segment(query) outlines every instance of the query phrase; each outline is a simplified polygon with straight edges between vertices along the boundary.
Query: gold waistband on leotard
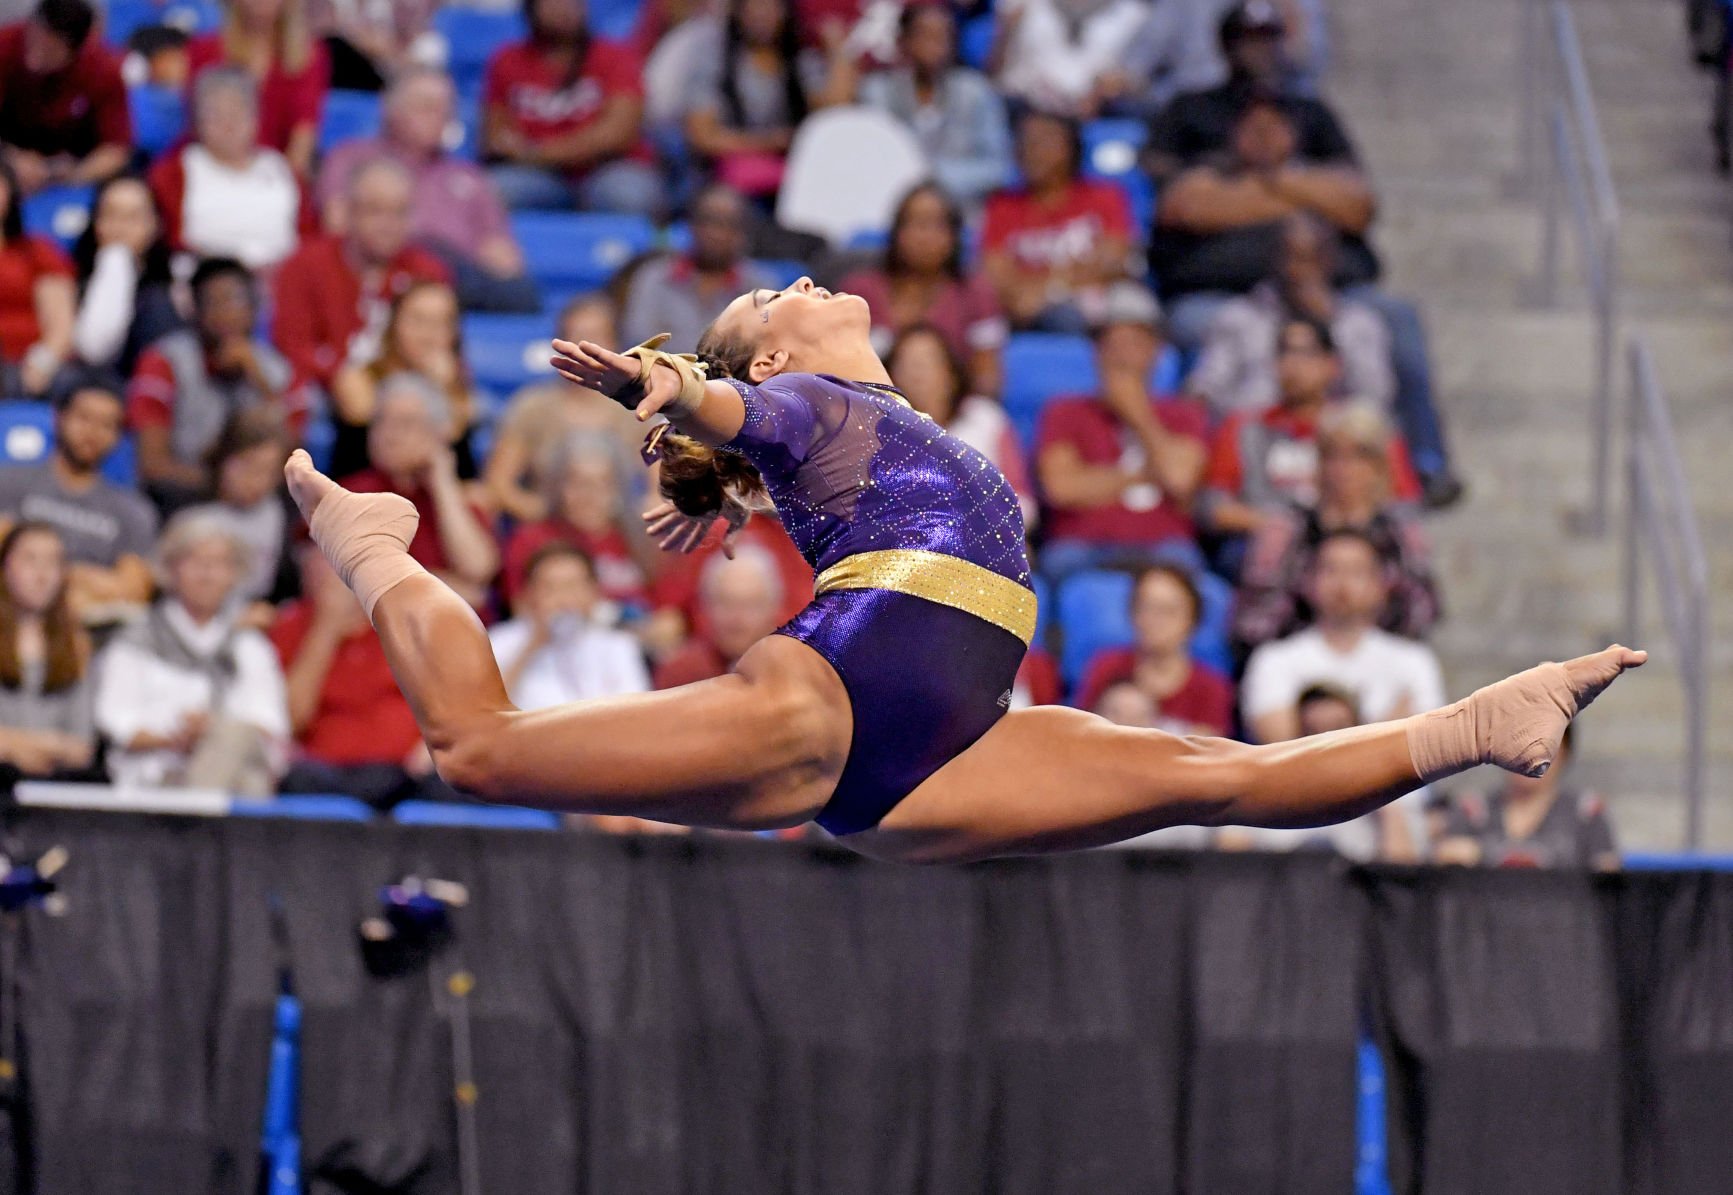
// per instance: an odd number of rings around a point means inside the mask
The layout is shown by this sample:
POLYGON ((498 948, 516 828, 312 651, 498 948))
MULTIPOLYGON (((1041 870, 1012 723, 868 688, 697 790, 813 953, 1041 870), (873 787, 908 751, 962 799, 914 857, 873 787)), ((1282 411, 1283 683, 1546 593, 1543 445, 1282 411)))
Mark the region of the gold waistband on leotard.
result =
POLYGON ((845 558, 820 573, 815 580, 815 593, 820 595, 837 590, 871 588, 891 590, 953 607, 1000 627, 1029 645, 1033 640, 1037 619, 1037 600, 1034 593, 1023 585, 964 559, 937 552, 912 549, 893 549, 858 553, 845 558))

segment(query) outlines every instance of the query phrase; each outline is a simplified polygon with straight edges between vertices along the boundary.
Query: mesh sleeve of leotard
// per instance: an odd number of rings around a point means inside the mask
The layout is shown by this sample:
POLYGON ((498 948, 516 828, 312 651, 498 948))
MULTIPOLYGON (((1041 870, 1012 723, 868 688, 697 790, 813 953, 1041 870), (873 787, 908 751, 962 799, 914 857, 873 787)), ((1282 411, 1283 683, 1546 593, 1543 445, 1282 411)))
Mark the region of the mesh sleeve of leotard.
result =
POLYGON ((744 423, 734 438, 721 446, 747 457, 763 474, 789 478, 846 416, 847 399, 833 393, 814 375, 777 376, 758 386, 735 379, 723 379, 740 394, 744 407, 744 423))

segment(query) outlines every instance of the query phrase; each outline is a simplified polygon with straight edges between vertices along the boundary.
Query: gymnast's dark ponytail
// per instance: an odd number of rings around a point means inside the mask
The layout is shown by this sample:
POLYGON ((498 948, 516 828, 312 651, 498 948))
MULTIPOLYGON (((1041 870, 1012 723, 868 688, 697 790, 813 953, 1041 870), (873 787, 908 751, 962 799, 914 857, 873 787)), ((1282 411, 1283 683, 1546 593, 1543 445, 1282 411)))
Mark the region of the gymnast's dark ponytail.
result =
MULTIPOLYGON (((684 514, 699 518, 721 512, 727 490, 744 500, 768 496, 762 478, 754 466, 738 453, 716 449, 686 435, 670 431, 661 439, 659 486, 662 495, 684 514)), ((698 339, 697 354, 708 367, 708 376, 713 379, 727 378, 746 379, 755 346, 742 341, 730 339, 711 326, 698 339)))

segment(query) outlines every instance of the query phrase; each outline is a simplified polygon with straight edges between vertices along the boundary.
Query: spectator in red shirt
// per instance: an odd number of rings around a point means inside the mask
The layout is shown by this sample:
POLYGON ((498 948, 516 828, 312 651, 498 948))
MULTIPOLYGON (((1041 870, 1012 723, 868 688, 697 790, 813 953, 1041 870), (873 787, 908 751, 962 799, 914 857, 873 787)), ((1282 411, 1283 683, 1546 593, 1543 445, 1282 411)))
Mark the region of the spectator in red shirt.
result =
POLYGON ((232 0, 226 5, 223 29, 194 39, 188 45, 190 83, 196 84, 199 73, 222 62, 246 69, 259 83, 259 142, 284 154, 299 176, 307 179, 317 144, 318 128, 331 71, 326 48, 312 36, 302 0, 232 0))
POLYGON ((413 714, 392 677, 384 652, 361 606, 314 547, 307 545, 300 551, 302 598, 285 606, 268 634, 280 658, 285 677, 290 724, 295 746, 293 762, 278 784, 280 793, 346 794, 383 809, 415 795, 433 775, 413 714))
POLYGON ((1081 178, 1081 137, 1077 123, 1055 115, 1029 110, 1017 125, 1017 158, 1024 182, 1021 188, 999 192, 987 201, 982 231, 982 267, 1014 327, 1079 333, 1089 325, 1091 309, 1098 309, 1107 285, 1125 276, 1135 235, 1129 205, 1123 192, 1113 184, 1081 178))
POLYGON ((500 49, 488 65, 483 95, 483 153, 496 164, 491 173, 508 206, 515 208, 580 208, 657 216, 664 205, 664 188, 658 174, 640 157, 643 98, 640 58, 630 46, 596 39, 589 30, 583 0, 525 0, 529 40, 500 49))
POLYGON ((1105 650, 1091 659, 1073 704, 1092 711, 1111 687, 1127 682, 1150 699, 1157 713, 1153 726, 1177 734, 1230 735, 1233 723, 1234 691, 1229 679, 1190 658, 1187 648, 1202 613, 1201 597, 1194 581, 1184 569, 1170 565, 1153 565, 1138 575, 1129 605, 1135 638, 1133 645, 1105 650))
MULTIPOLYGON (((1308 318, 1294 318, 1285 323, 1279 339, 1278 378, 1281 402, 1262 412, 1236 412, 1217 430, 1197 507, 1200 523, 1220 536, 1233 537, 1219 562, 1227 572, 1237 576, 1246 536, 1257 533, 1291 503, 1311 508, 1318 500, 1319 480, 1317 433, 1320 418, 1336 396, 1341 370, 1329 326, 1308 318)), ((1417 501, 1421 490, 1402 443, 1392 436, 1388 448, 1392 495, 1401 502, 1417 501)))
POLYGON ((410 500, 421 516, 409 549, 411 557, 479 609, 487 599, 487 588, 499 568, 499 555, 487 516, 469 501, 456 470, 455 455, 444 440, 450 417, 443 394, 414 374, 397 374, 382 383, 369 433, 370 467, 343 480, 349 490, 365 493, 393 492, 410 500))
POLYGON ((24 233, 22 219, 22 198, 13 169, 0 159, 0 397, 41 396, 47 392, 72 353, 75 316, 74 267, 57 246, 46 239, 24 233))
POLYGON ((578 548, 589 558, 601 596, 619 607, 643 607, 646 603, 653 550, 634 511, 628 509, 625 471, 628 464, 614 438, 598 431, 578 431, 567 436, 548 474, 549 519, 519 525, 507 544, 501 589, 508 603, 514 603, 523 584, 529 561, 548 543, 560 541, 578 548))
POLYGON ((201 257, 231 257, 253 270, 267 271, 292 254, 301 236, 316 231, 312 209, 299 178, 284 154, 259 142, 259 88, 253 76, 241 67, 219 66, 203 72, 193 88, 194 140, 159 159, 150 171, 150 183, 162 210, 173 247, 201 257))
POLYGON ((963 264, 963 219, 961 211, 936 184, 924 183, 907 193, 896 210, 882 264, 877 268, 855 271, 841 281, 838 290, 859 295, 868 302, 872 314, 874 347, 882 354, 888 351, 896 335, 915 325, 926 325, 943 334, 953 352, 968 362, 973 392, 992 395, 1000 389, 1000 354, 1009 331, 993 289, 984 276, 966 274, 963 264))
POLYGON ((783 592, 776 564, 769 554, 750 544, 737 545, 734 557, 715 556, 705 565, 699 584, 701 613, 700 628, 685 645, 662 661, 653 671, 654 688, 665 689, 726 675, 751 646, 776 630, 783 592))
POLYGON ((257 302, 252 275, 233 259, 210 259, 200 264, 191 281, 194 307, 193 327, 172 332, 142 354, 127 393, 128 422, 136 437, 140 481, 158 504, 169 510, 210 490, 212 477, 207 457, 233 414, 254 406, 272 406, 297 433, 308 415, 304 392, 293 385, 292 369, 280 353, 252 334, 257 321, 257 302))
POLYGON ((132 131, 127 94, 116 59, 90 35, 95 15, 86 0, 43 0, 29 19, 0 29, 0 144, 26 195, 53 184, 94 184, 126 167, 132 152, 132 131))
POLYGON ((376 357, 392 301, 417 281, 449 282, 445 266, 435 257, 409 243, 414 185, 403 167, 387 160, 376 160, 355 171, 348 187, 346 235, 311 240, 283 263, 276 276, 272 339, 294 365, 299 377, 329 389, 338 370, 347 363, 365 364, 376 357))
POLYGON ((1135 566, 1166 560, 1202 566, 1190 510, 1206 461, 1206 416, 1196 400, 1151 396, 1148 381, 1163 347, 1159 309, 1150 293, 1133 283, 1115 285, 1094 333, 1100 397, 1066 399, 1050 404, 1043 413, 1038 441, 1037 470, 1045 508, 1044 525, 1048 537, 1040 558, 1042 571, 1057 579, 1082 568, 1135 566))

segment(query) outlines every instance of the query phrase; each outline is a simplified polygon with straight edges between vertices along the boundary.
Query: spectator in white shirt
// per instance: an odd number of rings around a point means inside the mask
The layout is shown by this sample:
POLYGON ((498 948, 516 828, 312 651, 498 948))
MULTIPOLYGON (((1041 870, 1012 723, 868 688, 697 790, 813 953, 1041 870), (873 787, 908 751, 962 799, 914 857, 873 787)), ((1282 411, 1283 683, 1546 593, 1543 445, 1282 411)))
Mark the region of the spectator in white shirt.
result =
POLYGON ((1251 655, 1242 685, 1242 710, 1253 741, 1264 743, 1290 740, 1301 734, 1299 700, 1305 689, 1318 684, 1331 684, 1353 695, 1366 722, 1377 722, 1420 713, 1444 705, 1445 699, 1438 659, 1429 647, 1380 630, 1377 622, 1388 597, 1383 563, 1375 544, 1359 531, 1339 530, 1327 534, 1319 544, 1307 588, 1317 621, 1308 629, 1258 647, 1251 655))
POLYGON ((258 797, 270 796, 285 763, 289 729, 284 682, 276 652, 262 634, 237 623, 235 595, 251 562, 251 550, 223 514, 187 511, 170 521, 159 546, 160 580, 164 593, 144 618, 121 631, 99 657, 95 717, 98 730, 111 741, 110 772, 120 786, 177 785, 258 797))
POLYGON ((509 697, 519 709, 534 710, 579 700, 647 691, 651 687, 641 650, 633 635, 597 624, 595 616, 602 601, 591 560, 580 548, 555 540, 538 549, 527 562, 523 586, 515 606, 519 616, 492 628, 490 637, 509 697))
POLYGON ((1133 82, 1124 66, 1126 50, 1148 21, 1149 5, 1141 0, 1014 0, 998 7, 997 35, 991 61, 1001 90, 1013 101, 1085 119, 1097 116, 1103 105, 1117 99, 1132 88, 1133 82))
POLYGON ((269 270, 295 251, 301 230, 310 226, 301 185, 286 156, 259 142, 259 87, 252 74, 242 67, 220 66, 203 72, 194 84, 193 113, 195 140, 158 161, 149 175, 174 248, 200 256, 234 258, 255 272, 269 270))

